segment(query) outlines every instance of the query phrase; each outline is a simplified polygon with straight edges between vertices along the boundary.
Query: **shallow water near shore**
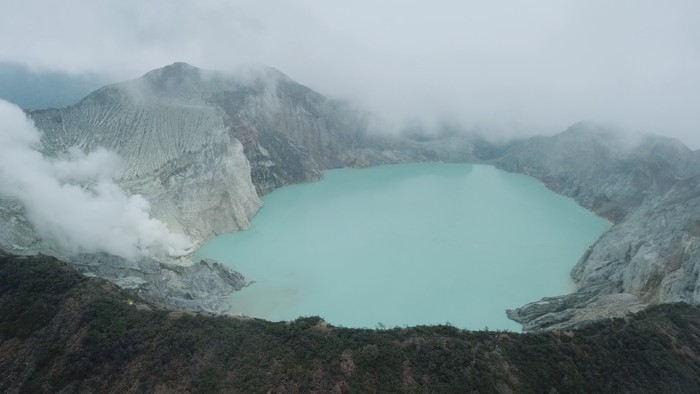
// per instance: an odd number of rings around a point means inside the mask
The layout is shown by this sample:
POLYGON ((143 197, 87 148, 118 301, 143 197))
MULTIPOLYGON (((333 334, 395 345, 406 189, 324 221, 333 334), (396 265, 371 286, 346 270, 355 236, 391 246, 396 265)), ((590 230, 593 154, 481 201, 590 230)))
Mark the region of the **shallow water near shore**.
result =
POLYGON ((214 258, 240 272, 253 284, 232 296, 232 312, 275 321, 318 315, 331 324, 349 327, 385 327, 448 323, 465 329, 497 329, 519 331, 520 325, 507 319, 505 309, 514 308, 543 297, 563 294, 571 290, 570 270, 587 249, 610 224, 579 206, 571 199, 555 194, 531 177, 507 173, 486 165, 415 163, 360 169, 328 170, 321 182, 283 187, 264 197, 264 207, 253 220, 250 230, 220 236, 205 244, 197 253, 198 257, 214 258))

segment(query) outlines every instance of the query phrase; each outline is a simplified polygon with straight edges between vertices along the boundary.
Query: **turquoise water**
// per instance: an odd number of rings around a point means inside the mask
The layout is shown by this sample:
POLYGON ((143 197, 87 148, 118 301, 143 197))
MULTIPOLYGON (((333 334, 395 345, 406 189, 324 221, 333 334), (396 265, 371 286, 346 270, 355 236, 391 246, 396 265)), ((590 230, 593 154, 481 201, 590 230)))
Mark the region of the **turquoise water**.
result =
POLYGON ((396 326, 449 323, 460 328, 520 330, 520 325, 505 318, 505 309, 570 291, 569 271, 588 247, 610 224, 578 206, 574 201, 551 192, 533 178, 501 171, 490 166, 458 164, 419 163, 383 166, 365 169, 342 169, 325 172, 325 180, 315 183, 283 187, 263 198, 265 206, 254 219, 250 230, 216 237, 200 249, 199 256, 214 258, 230 266, 255 283, 232 296, 232 312, 273 320, 291 320, 301 316, 319 315, 331 324, 352 327, 396 326))

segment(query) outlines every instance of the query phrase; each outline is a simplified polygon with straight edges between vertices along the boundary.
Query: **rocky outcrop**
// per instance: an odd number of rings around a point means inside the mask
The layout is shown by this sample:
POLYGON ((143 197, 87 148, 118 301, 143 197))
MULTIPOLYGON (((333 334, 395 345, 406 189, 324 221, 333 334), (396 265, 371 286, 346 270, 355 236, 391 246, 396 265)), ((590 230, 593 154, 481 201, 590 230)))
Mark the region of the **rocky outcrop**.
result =
POLYGON ((11 253, 24 254, 32 254, 38 252, 42 247, 39 239, 31 224, 25 214, 25 208, 20 201, 0 195, 0 222, 4 224, 0 228, 0 249, 11 253))
POLYGON ((637 136, 634 142, 612 131, 581 124, 557 136, 537 138, 509 150, 497 163, 503 168, 534 175, 555 191, 572 197, 601 216, 610 218, 615 224, 589 249, 572 270, 572 277, 580 288, 572 294, 544 299, 507 312, 510 318, 523 324, 525 330, 560 329, 578 325, 605 317, 621 316, 652 304, 683 301, 695 304, 699 303, 700 223, 700 163, 699 156, 677 141, 655 136, 637 136))
POLYGON ((124 288, 136 291, 141 297, 156 305, 172 309, 217 313, 226 313, 230 307, 229 299, 232 292, 242 289, 248 284, 242 275, 211 259, 205 259, 193 264, 187 259, 165 263, 149 259, 143 259, 132 261, 106 254, 92 254, 88 255, 71 256, 71 264, 79 272, 86 276, 106 279, 124 288))

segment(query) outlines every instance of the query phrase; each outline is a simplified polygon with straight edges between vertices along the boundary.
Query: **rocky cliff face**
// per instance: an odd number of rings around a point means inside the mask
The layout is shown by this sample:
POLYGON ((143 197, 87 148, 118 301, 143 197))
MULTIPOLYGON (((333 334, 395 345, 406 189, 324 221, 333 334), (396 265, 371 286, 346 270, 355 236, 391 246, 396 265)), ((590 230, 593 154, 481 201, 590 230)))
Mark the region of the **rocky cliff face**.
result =
POLYGON ((580 124, 557 136, 532 139, 509 149, 496 162, 501 168, 533 175, 555 191, 572 197, 601 216, 607 217, 615 223, 589 250, 571 271, 580 289, 573 294, 545 299, 508 312, 511 318, 524 324, 526 330, 563 328, 606 317, 623 315, 652 304, 682 301, 697 304, 700 299, 698 295, 700 224, 700 161, 697 155, 677 141, 655 136, 626 136, 588 125, 580 124))
POLYGON ((72 107, 31 112, 31 116, 38 128, 44 132, 43 142, 45 153, 51 156, 60 156, 70 147, 77 146, 88 152, 101 147, 117 153, 123 162, 118 182, 130 192, 141 194, 151 203, 154 216, 166 222, 172 231, 181 231, 198 241, 226 232, 245 229, 261 205, 250 176, 250 164, 243 152, 243 145, 229 131, 216 107, 207 104, 205 100, 211 87, 207 82, 199 82, 203 77, 198 69, 183 64, 152 72, 139 79, 105 87, 93 93, 72 107))
MULTIPOLYGON (((229 73, 202 70, 184 63, 175 63, 137 79, 100 88, 72 107, 32 111, 28 114, 43 133, 43 153, 50 157, 62 157, 68 149, 76 146, 86 153, 103 147, 119 155, 123 164, 117 177, 119 185, 130 193, 142 195, 150 203, 152 216, 166 223, 171 231, 184 233, 198 244, 219 234, 246 229, 261 206, 260 196, 284 185, 319 180, 323 169, 347 166, 359 166, 426 159, 421 148, 397 139, 367 134, 366 122, 361 114, 338 102, 333 101, 295 82, 277 70, 261 67, 243 72, 229 73)), ((110 256, 67 256, 43 243, 25 217, 21 203, 4 197, 0 202, 0 216, 7 225, 0 233, 0 249, 23 254, 46 253, 71 261, 85 274, 96 275, 128 287, 138 287, 150 299, 161 304, 198 310, 226 311, 223 295, 241 287, 243 280, 229 280, 233 274, 218 266, 181 261, 128 261, 110 256)))

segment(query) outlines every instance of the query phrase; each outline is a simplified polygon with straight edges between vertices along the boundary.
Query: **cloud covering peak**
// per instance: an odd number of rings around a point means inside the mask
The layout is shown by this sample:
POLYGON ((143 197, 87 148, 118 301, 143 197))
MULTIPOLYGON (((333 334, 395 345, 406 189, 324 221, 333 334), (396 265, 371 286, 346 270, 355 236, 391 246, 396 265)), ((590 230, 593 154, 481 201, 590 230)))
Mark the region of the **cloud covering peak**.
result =
POLYGON ((518 136, 559 132, 581 119, 613 123, 629 129, 678 137, 694 148, 700 148, 700 113, 696 108, 700 98, 700 28, 700 2, 693 0, 658 1, 654 0, 539 0, 531 1, 503 0, 485 1, 359 0, 351 2, 263 0, 143 1, 132 0, 89 2, 79 0, 49 1, 27 0, 5 4, 0 19, 0 34, 9 38, 0 45, 0 61, 14 61, 41 69, 112 74, 115 80, 131 78, 175 61, 185 61, 206 69, 229 69, 240 63, 262 63, 278 68, 295 79, 329 96, 351 99, 384 118, 387 124, 399 125, 415 120, 428 124, 445 121, 494 134, 518 136))
POLYGON ((0 194, 19 199, 26 208, 27 216, 38 234, 45 241, 67 254, 78 253, 103 252, 132 260, 145 257, 181 256, 188 253, 193 245, 185 235, 171 233, 164 223, 150 216, 150 205, 141 195, 129 195, 112 180, 119 162, 117 155, 102 149, 85 154, 77 148, 71 149, 63 159, 48 159, 40 153, 41 142, 39 132, 21 109, 0 99, 0 194))

